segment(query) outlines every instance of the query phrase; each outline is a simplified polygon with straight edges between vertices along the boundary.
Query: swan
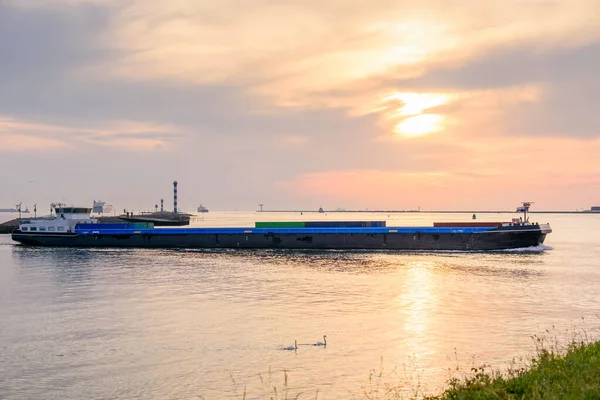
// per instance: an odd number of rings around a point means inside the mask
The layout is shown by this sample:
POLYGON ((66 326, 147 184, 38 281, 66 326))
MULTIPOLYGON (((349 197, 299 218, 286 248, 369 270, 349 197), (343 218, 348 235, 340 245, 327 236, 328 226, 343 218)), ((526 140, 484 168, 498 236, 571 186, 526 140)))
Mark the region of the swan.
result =
POLYGON ((295 342, 294 346, 288 346, 283 348, 283 350, 297 350, 297 340, 295 340, 295 342))
POLYGON ((325 334, 323 337, 323 342, 318 342, 312 345, 315 346, 325 346, 327 345, 327 341, 326 340, 327 336, 325 334))

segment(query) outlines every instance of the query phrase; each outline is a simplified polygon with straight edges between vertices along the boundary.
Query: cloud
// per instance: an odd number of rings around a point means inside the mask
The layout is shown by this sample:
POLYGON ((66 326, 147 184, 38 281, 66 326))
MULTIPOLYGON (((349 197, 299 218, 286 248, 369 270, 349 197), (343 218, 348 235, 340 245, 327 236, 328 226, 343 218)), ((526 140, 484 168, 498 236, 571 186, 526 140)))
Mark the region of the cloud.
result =
POLYGON ((105 7, 89 3, 79 5, 75 7, 60 4, 54 5, 39 2, 40 7, 31 7, 3 6, 0 15, 0 48, 2 52, 2 61, 0 69, 7 84, 10 83, 9 78, 19 84, 28 79, 35 79, 37 84, 41 84, 49 77, 68 77, 72 71, 99 60, 119 55, 108 46, 103 46, 100 42, 101 35, 109 28, 110 18, 110 10, 105 7))
MULTIPOLYGON (((483 201, 512 197, 511 182, 527 171, 537 180, 529 188, 574 203, 589 199, 595 178, 585 171, 596 167, 598 129, 595 106, 600 101, 596 67, 600 61, 600 33, 597 28, 598 0, 521 2, 516 0, 500 3, 459 0, 450 7, 446 1, 391 3, 378 0, 310 2, 230 1, 211 4, 185 0, 164 1, 152 0, 4 0, 0 15, 0 97, 2 169, 19 160, 25 149, 13 150, 28 137, 38 150, 36 162, 23 167, 20 174, 35 174, 42 162, 60 173, 72 174, 73 164, 80 167, 68 184, 81 186, 100 165, 107 176, 93 180, 100 197, 123 198, 131 204, 151 202, 164 195, 156 182, 180 180, 185 199, 199 199, 211 209, 245 207, 259 203, 319 206, 323 199, 295 193, 290 186, 310 188, 309 182, 319 180, 346 192, 335 180, 351 185, 361 182, 374 193, 385 188, 368 184, 386 179, 414 193, 444 182, 483 201), (416 118, 412 128, 432 132, 409 138, 396 132, 410 118, 416 118), (572 166, 559 174, 549 160, 560 159, 572 166), (152 149, 156 162, 149 163, 148 151, 152 149), (493 188, 506 188, 501 196, 493 188), (116 185, 114 177, 128 184, 116 185), (558 193, 567 186, 570 193, 558 193)), ((407 197, 401 189, 389 189, 390 206, 407 197)), ((66 185, 44 188, 50 191, 73 190, 66 185)), ((427 199, 447 200, 441 191, 427 199)), ((7 190, 23 190, 16 180, 7 190)), ((374 195, 364 199, 376 204, 381 199, 374 195)), ((341 201, 341 197, 330 191, 325 195, 341 201)))
POLYGON ((507 199, 517 204, 524 198, 543 199, 543 209, 560 209, 566 198, 573 204, 588 205, 595 201, 600 185, 600 163, 593 154, 600 154, 600 140, 591 141, 567 139, 552 139, 539 143, 535 140, 525 138, 506 141, 496 138, 484 143, 477 141, 459 143, 460 149, 449 152, 431 151, 431 155, 445 160, 440 164, 419 162, 414 169, 401 168, 379 169, 345 169, 303 174, 296 179, 278 181, 278 186, 305 202, 329 204, 329 208, 340 206, 362 210, 366 206, 385 210, 414 209, 419 206, 423 209, 437 209, 442 203, 445 209, 507 209, 507 199), (567 191, 584 186, 585 190, 567 191))
MULTIPOLYGON (((51 4, 31 0, 25 8, 13 6, 6 14, 3 38, 22 37, 23 43, 0 39, 9 63, 0 67, 0 81, 8 95, 0 98, 0 110, 16 117, 30 118, 23 111, 31 105, 47 115, 48 122, 76 118, 71 110, 77 108, 80 120, 145 120, 150 113, 161 123, 183 125, 202 132, 236 133, 239 129, 251 129, 257 121, 292 118, 304 114, 286 110, 341 110, 351 117, 375 114, 390 136, 402 121, 389 122, 388 96, 421 96, 442 95, 448 99, 440 116, 448 127, 472 117, 481 109, 476 101, 465 101, 475 93, 508 92, 543 88, 550 97, 525 100, 534 104, 526 109, 510 96, 489 106, 488 126, 497 126, 501 116, 513 122, 503 128, 506 134, 542 134, 538 116, 532 124, 524 123, 537 114, 543 115, 562 89, 555 86, 574 78, 565 71, 584 67, 585 57, 591 66, 596 57, 584 56, 589 51, 597 55, 595 46, 581 47, 599 38, 593 14, 587 11, 599 7, 596 1, 580 0, 572 4, 515 2, 512 7, 464 0, 450 10, 441 2, 379 8, 363 1, 315 3, 297 2, 278 6, 266 1, 243 2, 233 1, 207 7, 200 3, 181 0, 167 3, 155 0, 133 0, 129 2, 56 0, 51 4), (22 27, 34 25, 37 29, 25 32, 22 27), (468 15, 456 10, 471 9, 468 15)), ((584 99, 578 108, 584 120, 589 120, 590 101, 584 99)), ((582 135, 595 135, 586 126, 576 130, 582 135)), ((593 100, 594 92, 590 89, 586 96, 593 100)), ((557 120, 561 113, 552 112, 557 120)))
POLYGON ((284 148, 305 149, 306 147, 305 145, 309 142, 308 138, 304 136, 290 135, 285 135, 280 138, 278 142, 280 147, 284 148))
POLYGON ((451 91, 431 93, 427 92, 398 92, 387 95, 380 101, 377 107, 377 113, 380 117, 380 124, 383 128, 383 135, 377 139, 385 141, 395 141, 408 137, 419 137, 425 134, 440 132, 445 136, 457 140, 469 140, 476 136, 496 136, 504 134, 499 124, 491 122, 502 118, 508 109, 542 101, 546 89, 541 85, 532 84, 520 86, 474 90, 451 91))
POLYGON ((544 50, 549 48, 578 46, 598 39, 597 21, 592 10, 600 8, 596 0, 581 0, 570 3, 554 2, 524 3, 516 0, 497 4, 467 0, 459 1, 450 9, 438 1, 419 4, 400 3, 379 8, 377 1, 293 2, 278 6, 266 1, 239 2, 231 1, 207 7, 203 4, 187 1, 164 2, 156 0, 137 0, 117 14, 114 36, 109 38, 126 54, 118 63, 104 66, 113 73, 133 79, 165 78, 203 84, 230 82, 243 85, 249 90, 274 96, 280 101, 290 100, 315 91, 339 89, 358 80, 381 76, 419 76, 435 66, 461 65, 482 54, 519 46, 544 50))
POLYGON ((47 150, 68 148, 72 149, 83 148, 91 146, 108 146, 117 148, 124 151, 150 150, 168 147, 181 131, 177 127, 126 121, 109 124, 96 128, 84 128, 67 126, 31 123, 0 116, 0 152, 28 151, 34 149, 43 149, 47 150))
POLYGON ((68 146, 64 143, 56 140, 37 137, 33 138, 27 135, 11 134, 4 134, 0 133, 0 152, 24 152, 29 153, 34 150, 45 150, 65 148, 68 146))

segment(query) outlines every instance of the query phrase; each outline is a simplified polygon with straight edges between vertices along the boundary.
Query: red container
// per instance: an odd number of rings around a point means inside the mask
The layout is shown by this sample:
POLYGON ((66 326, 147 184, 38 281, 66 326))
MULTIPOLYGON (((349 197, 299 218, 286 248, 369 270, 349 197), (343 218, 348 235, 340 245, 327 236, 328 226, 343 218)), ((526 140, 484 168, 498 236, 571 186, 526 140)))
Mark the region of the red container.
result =
POLYGON ((473 222, 434 222, 433 226, 436 227, 501 227, 503 223, 501 222, 473 222))

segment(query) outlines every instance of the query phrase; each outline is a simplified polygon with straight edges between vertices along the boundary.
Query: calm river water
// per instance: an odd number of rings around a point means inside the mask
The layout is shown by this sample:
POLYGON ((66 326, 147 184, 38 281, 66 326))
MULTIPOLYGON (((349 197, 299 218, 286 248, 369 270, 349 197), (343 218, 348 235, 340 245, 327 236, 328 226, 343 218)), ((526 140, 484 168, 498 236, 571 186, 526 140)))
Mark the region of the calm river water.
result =
MULTIPOLYGON (((531 220, 551 223, 554 232, 547 237, 545 250, 489 253, 452 253, 144 250, 35 248, 15 245, 8 235, 0 235, 0 399, 241 399, 246 388, 246 398, 266 398, 273 385, 284 390, 284 369, 288 375, 289 398, 302 392, 301 399, 359 399, 371 372, 383 366, 383 381, 394 385, 401 381, 409 388, 420 385, 425 393, 439 393, 457 363, 466 368, 484 363, 502 368, 515 357, 527 356, 535 346, 531 336, 542 332, 563 337, 574 326, 595 334, 600 324, 600 215, 578 214, 533 214, 531 220), (283 351, 283 346, 321 341, 327 335, 327 347, 299 346, 298 351, 283 351)), ((255 220, 346 219, 387 220, 390 225, 429 225, 434 221, 470 220, 470 214, 310 214, 211 212, 193 222, 198 226, 251 226, 255 220)), ((510 220, 515 214, 479 214, 477 221, 510 220)))

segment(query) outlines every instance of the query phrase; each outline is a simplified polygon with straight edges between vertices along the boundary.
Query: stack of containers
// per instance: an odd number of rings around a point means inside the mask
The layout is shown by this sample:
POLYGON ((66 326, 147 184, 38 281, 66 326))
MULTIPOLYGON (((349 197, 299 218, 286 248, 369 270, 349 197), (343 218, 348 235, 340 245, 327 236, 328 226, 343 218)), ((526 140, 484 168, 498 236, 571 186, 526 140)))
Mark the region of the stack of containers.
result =
POLYGON ((111 230, 142 229, 151 229, 154 227, 154 223, 149 223, 143 222, 139 223, 134 223, 85 223, 77 224, 76 228, 79 229, 107 230, 111 230))
POLYGON ((305 226, 305 222, 297 221, 284 222, 280 221, 276 221, 274 222, 255 222, 255 228, 304 228, 305 226))
POLYGON ((386 221, 310 221, 302 222, 294 221, 284 222, 278 221, 280 222, 255 222, 255 228, 354 228, 377 227, 377 228, 386 227, 386 221))

